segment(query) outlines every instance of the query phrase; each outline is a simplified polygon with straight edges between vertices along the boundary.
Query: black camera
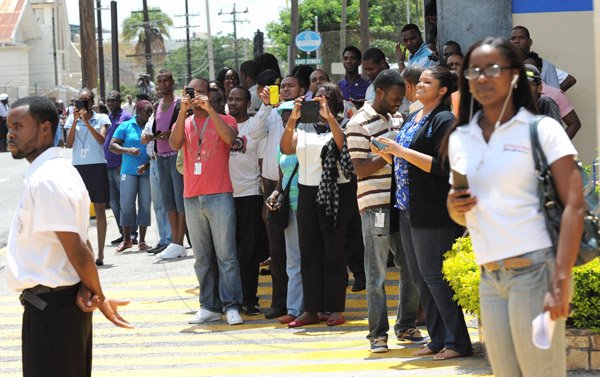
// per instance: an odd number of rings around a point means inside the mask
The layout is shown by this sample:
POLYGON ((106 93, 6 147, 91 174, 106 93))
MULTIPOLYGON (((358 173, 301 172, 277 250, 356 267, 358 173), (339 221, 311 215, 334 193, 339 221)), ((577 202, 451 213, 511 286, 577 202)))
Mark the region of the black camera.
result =
POLYGON ((76 109, 80 110, 83 109, 89 110, 88 105, 89 107, 89 103, 88 100, 76 100, 74 105, 76 109))
POLYGON ((185 90, 186 94, 190 96, 190 99, 193 99, 195 96, 195 89, 191 87, 186 87, 185 90))

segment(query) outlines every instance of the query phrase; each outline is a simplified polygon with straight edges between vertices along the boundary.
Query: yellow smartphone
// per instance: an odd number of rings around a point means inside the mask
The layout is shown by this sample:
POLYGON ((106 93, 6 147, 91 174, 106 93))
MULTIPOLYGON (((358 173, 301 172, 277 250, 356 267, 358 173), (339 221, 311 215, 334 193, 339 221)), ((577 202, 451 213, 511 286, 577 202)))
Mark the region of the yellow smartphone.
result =
POLYGON ((269 88, 269 100, 271 105, 275 105, 279 103, 279 87, 276 85, 271 85, 269 88))

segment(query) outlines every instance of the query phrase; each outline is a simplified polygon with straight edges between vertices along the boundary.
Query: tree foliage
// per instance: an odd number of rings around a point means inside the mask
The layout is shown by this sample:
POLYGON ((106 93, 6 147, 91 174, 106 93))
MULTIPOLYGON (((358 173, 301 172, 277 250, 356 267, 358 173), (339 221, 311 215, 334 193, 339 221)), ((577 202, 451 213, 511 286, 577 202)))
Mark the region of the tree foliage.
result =
MULTIPOLYGON (((136 39, 143 41, 145 37, 145 32, 143 16, 142 12, 134 12, 122 22, 122 38, 129 41, 136 39)), ((154 33, 161 35, 162 39, 171 37, 170 36, 168 28, 173 26, 173 20, 165 13, 158 8, 151 8, 148 13, 150 22, 150 26, 154 33)))
MULTIPOLYGON (((170 37, 168 28, 173 26, 173 21, 169 16, 157 8, 151 8, 148 13, 150 22, 151 44, 151 50, 155 64, 162 65, 165 59, 164 55, 166 51, 164 39, 170 37)), ((136 59, 139 64, 143 63, 146 59, 142 56, 145 52, 145 48, 146 32, 143 19, 143 14, 140 12, 133 12, 122 22, 122 39, 129 41, 136 41, 134 49, 134 54, 139 55, 136 59)))
MULTIPOLYGON (((371 46, 381 48, 388 57, 393 57, 396 43, 398 42, 401 27, 407 23, 406 2, 383 0, 369 0, 369 15, 371 46)), ((329 49, 339 56, 339 32, 341 25, 341 0, 305 0, 300 2, 298 7, 299 21, 299 30, 314 30, 315 24, 315 16, 318 16, 319 31, 322 35, 335 34, 335 38, 324 38, 324 42, 338 40, 335 46, 323 46, 323 49, 329 49)), ((280 13, 278 21, 268 23, 266 28, 269 39, 273 42, 273 46, 269 50, 281 60, 286 61, 290 41, 291 19, 291 12, 289 8, 285 8, 280 13)), ((359 29, 360 25, 359 8, 359 0, 347 0, 347 44, 360 45, 359 29)), ((420 19, 419 25, 423 23, 423 17, 418 15, 417 2, 422 0, 409 0, 411 22, 420 19)))
MULTIPOLYGON (((211 39, 213 44, 215 75, 223 68, 227 66, 237 70, 239 67, 234 67, 235 63, 235 53, 234 40, 232 35, 220 35, 218 34, 211 39)), ((192 77, 200 77, 209 78, 208 55, 207 41, 204 39, 195 39, 191 41, 191 51, 192 77)), ((187 50, 185 45, 170 52, 165 63, 166 68, 172 72, 176 83, 176 87, 181 87, 187 84, 185 81, 187 76, 187 50)), ((239 63, 252 58, 252 41, 248 39, 238 39, 239 63)))

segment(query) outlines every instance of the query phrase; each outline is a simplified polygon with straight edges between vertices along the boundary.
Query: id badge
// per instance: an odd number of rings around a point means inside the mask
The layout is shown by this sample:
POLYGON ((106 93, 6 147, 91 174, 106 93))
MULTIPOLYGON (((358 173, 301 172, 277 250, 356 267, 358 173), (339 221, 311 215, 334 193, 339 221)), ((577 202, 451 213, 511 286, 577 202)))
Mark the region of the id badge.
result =
POLYGON ((86 158, 88 149, 86 148, 82 148, 80 151, 80 157, 85 159, 86 158))
POLYGON ((201 175, 202 171, 202 163, 200 162, 196 162, 194 165, 194 174, 197 175, 201 175))
POLYGON ((378 228, 382 228, 384 227, 385 219, 385 213, 381 212, 375 214, 375 227, 378 228))
POLYGON ((121 181, 126 181, 126 174, 122 174, 121 177, 121 181))

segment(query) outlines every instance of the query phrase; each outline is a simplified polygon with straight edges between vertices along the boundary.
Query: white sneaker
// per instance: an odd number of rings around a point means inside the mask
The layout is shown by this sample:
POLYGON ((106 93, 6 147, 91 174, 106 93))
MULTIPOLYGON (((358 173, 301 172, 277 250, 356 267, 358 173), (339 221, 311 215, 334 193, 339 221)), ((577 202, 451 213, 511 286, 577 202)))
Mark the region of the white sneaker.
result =
POLYGON ((189 319, 188 323, 191 324, 200 324, 209 322, 213 322, 221 320, 221 314, 204 309, 201 308, 194 316, 189 319))
POLYGON ((185 247, 174 243, 170 243, 162 252, 156 255, 158 259, 172 259, 180 257, 186 257, 187 253, 185 247))
POLYGON ((229 325, 234 325, 243 324, 243 320, 239 313, 240 312, 236 309, 231 309, 226 312, 227 321, 229 325))

